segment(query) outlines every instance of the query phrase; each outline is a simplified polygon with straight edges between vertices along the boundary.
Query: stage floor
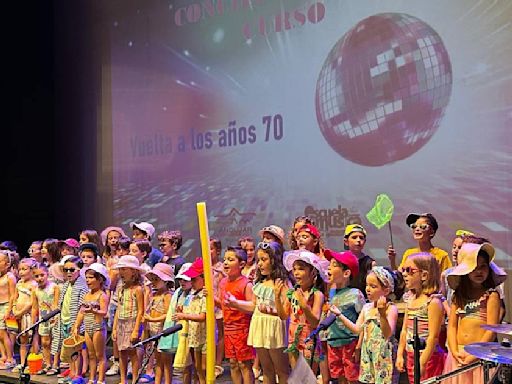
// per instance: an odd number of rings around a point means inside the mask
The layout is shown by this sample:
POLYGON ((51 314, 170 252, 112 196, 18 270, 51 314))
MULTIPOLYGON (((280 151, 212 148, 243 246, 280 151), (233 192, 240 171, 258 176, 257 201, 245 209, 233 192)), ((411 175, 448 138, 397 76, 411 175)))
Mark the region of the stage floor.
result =
MULTIPOLYGON (((0 384, 8 383, 11 384, 15 384, 19 383, 19 374, 5 371, 0 371, 0 384)), ((30 382, 36 384, 57 384, 58 380, 57 376, 33 375, 30 382)), ((231 383, 231 380, 229 372, 229 368, 225 365, 225 371, 223 375, 216 379, 216 383, 231 383)), ((107 377, 106 382, 108 384, 119 384, 119 375, 113 376, 107 377)), ((181 380, 177 377, 173 377, 173 384, 181 384, 181 380)), ((88 380, 84 380, 84 384, 86 384, 88 380)))

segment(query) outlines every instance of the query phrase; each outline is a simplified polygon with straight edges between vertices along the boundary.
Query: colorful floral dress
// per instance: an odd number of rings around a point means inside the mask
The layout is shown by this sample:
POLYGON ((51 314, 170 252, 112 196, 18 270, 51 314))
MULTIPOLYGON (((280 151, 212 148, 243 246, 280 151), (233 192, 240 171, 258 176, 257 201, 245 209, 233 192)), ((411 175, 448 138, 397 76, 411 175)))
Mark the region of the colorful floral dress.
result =
POLYGON ((363 327, 364 337, 361 348, 360 371, 359 381, 363 383, 388 384, 393 382, 393 377, 394 369, 393 358, 396 353, 396 340, 392 336, 388 341, 383 335, 380 326, 380 317, 377 311, 372 311, 373 303, 363 306, 364 320, 363 327))
MULTIPOLYGON (((292 313, 290 317, 289 332, 288 331, 289 341, 288 347, 285 352, 297 354, 297 355, 301 352, 306 360, 310 361, 315 342, 311 340, 306 343, 304 342, 314 329, 311 326, 307 319, 303 309, 299 305, 298 301, 294 295, 295 289, 290 289, 287 293, 287 297, 290 302, 292 313)), ((320 342, 317 335, 316 340, 316 345, 313 357, 316 362, 324 359, 320 342)), ((306 303, 311 307, 313 306, 315 293, 319 289, 313 287, 310 292, 309 296, 306 303)))

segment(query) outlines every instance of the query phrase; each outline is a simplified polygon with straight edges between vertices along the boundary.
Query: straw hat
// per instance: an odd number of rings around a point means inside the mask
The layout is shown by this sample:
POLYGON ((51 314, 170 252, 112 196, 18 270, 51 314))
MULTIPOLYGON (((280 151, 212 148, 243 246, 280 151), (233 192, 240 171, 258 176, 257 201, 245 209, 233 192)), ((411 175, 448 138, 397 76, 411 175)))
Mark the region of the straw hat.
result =
POLYGON ((505 271, 496 265, 493 261, 495 254, 495 248, 489 243, 480 244, 466 243, 462 245, 462 246, 458 254, 459 264, 451 271, 447 275, 448 284, 452 289, 456 289, 460 283, 461 276, 467 275, 473 271, 474 271, 477 266, 477 261, 479 252, 482 251, 486 252, 489 256, 489 270, 495 287, 499 285, 505 281, 507 276, 505 271))

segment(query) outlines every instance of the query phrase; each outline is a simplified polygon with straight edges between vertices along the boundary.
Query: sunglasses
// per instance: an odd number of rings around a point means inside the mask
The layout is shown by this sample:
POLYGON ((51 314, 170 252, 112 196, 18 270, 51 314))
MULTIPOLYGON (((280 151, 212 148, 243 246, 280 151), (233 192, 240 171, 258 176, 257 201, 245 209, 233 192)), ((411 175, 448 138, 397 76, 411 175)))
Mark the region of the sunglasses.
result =
POLYGON ((72 273, 76 271, 76 268, 63 268, 63 271, 66 273, 72 273))
POLYGON ((410 225, 410 227, 413 231, 414 230, 417 228, 418 228, 423 231, 426 231, 430 226, 430 225, 425 223, 421 224, 418 225, 413 223, 413 224, 410 225))
POLYGON ((263 250, 267 250, 269 249, 273 250, 270 244, 271 243, 265 242, 259 242, 258 244, 258 248, 263 250))
POLYGON ((408 273, 406 274, 411 275, 418 271, 420 271, 420 269, 412 267, 403 267, 399 269, 402 274, 404 273, 408 273))

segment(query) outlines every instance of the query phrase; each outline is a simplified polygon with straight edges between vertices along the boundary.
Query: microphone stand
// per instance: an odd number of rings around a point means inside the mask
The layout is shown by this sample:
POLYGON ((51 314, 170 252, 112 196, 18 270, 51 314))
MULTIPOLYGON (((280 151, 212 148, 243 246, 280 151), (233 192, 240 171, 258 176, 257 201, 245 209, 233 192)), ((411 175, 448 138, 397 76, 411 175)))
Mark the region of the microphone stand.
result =
POLYGON ((414 333, 413 340, 408 340, 409 344, 412 344, 414 352, 414 384, 420 384, 421 373, 420 370, 420 351, 424 349, 426 345, 424 340, 419 337, 418 324, 418 318, 416 317, 414 318, 413 333, 414 333))
MULTIPOLYGON (((27 332, 31 332, 30 341, 27 345, 32 346, 36 330, 39 325, 44 322, 49 321, 53 317, 60 313, 60 310, 56 310, 51 312, 49 317, 43 317, 38 321, 25 330, 20 333, 17 337, 18 340, 22 334, 26 334, 27 332)), ((19 376, 19 384, 29 384, 31 378, 29 373, 24 372, 27 366, 28 358, 29 354, 29 350, 28 348, 19 376)))
POLYGON ((147 343, 153 342, 149 350, 149 354, 145 354, 141 366, 138 371, 136 380, 134 384, 138 384, 140 379, 150 360, 150 359, 154 352, 156 344, 160 338, 172 334, 181 330, 181 325, 179 328, 175 329, 169 333, 165 334, 165 332, 160 332, 160 334, 150 337, 137 343, 144 347, 147 343))
POLYGON ((150 361, 152 355, 153 355, 155 348, 155 343, 160 339, 158 338, 159 339, 148 340, 145 344, 145 340, 141 342, 143 347, 150 342, 152 342, 152 343, 146 351, 142 360, 142 364, 137 373, 137 377, 135 383, 136 384, 138 384, 141 377, 146 368, 150 361))
MULTIPOLYGON (((25 370, 27 366, 28 358, 29 354, 29 350, 27 347, 27 351, 21 370, 20 368, 19 377, 19 383, 22 384, 30 384, 30 382, 31 378, 30 373, 25 373, 25 370)), ((30 344, 29 342, 28 346, 32 346, 33 344, 33 340, 35 335, 35 331, 33 329, 31 335, 30 340, 30 344)))

